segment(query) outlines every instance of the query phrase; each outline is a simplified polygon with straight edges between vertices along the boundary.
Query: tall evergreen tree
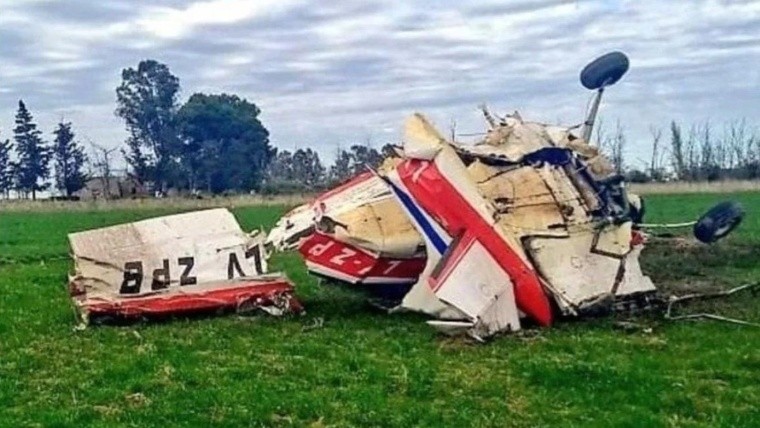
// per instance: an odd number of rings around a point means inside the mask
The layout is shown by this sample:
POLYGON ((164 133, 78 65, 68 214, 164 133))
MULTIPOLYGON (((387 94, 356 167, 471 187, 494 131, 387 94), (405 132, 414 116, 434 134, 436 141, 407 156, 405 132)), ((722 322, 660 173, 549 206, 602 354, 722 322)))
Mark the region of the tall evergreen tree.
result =
POLYGON ((55 136, 53 148, 53 156, 55 167, 55 180, 56 188, 68 197, 83 187, 86 179, 86 175, 83 170, 86 160, 86 156, 84 152, 84 148, 74 140, 75 136, 72 130, 72 126, 70 122, 61 122, 53 133, 55 136))
POLYGON ((4 141, 0 140, 0 196, 6 199, 9 197, 9 193, 12 188, 13 182, 13 166, 10 158, 12 146, 11 140, 7 139, 4 141))
POLYGON ((49 176, 49 163, 51 156, 51 151, 44 143, 31 114, 21 99, 15 119, 14 138, 16 143, 17 161, 14 169, 17 189, 28 197, 29 192, 35 200, 37 192, 45 189, 49 186, 45 181, 49 176))

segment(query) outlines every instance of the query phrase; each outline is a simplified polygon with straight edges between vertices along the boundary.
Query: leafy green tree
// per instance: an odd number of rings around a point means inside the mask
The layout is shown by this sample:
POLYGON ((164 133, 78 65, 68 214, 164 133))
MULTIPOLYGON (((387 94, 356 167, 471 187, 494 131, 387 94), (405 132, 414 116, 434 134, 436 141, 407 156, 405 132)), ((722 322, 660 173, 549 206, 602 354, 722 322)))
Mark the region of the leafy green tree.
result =
POLYGON ((381 148, 380 153, 383 159, 387 158, 388 157, 393 157, 397 156, 396 146, 392 144, 386 144, 381 148))
POLYGON ((132 168, 136 177, 143 182, 152 182, 163 191, 176 178, 177 170, 176 156, 178 148, 178 142, 176 128, 176 115, 178 108, 178 93, 180 89, 179 79, 170 72, 168 66, 154 60, 145 60, 140 62, 136 68, 127 68, 122 71, 122 84, 116 89, 117 105, 116 114, 125 120, 129 136, 126 143, 128 148, 124 153, 126 161, 132 168))
POLYGON ((375 149, 366 145, 354 145, 350 147, 350 154, 352 161, 352 167, 353 175, 357 175, 366 171, 370 168, 375 169, 383 162, 383 156, 375 149))
POLYGON ((55 137, 53 147, 53 158, 55 166, 55 178, 56 188, 70 198, 73 193, 84 187, 86 176, 83 169, 87 160, 83 147, 74 140, 75 136, 72 130, 72 126, 70 122, 60 122, 54 133, 55 137))
POLYGON ((286 150, 281 151, 277 150, 275 155, 271 159, 266 171, 266 179, 271 182, 272 181, 291 180, 294 175, 293 170, 293 155, 290 151, 286 150))
POLYGON ((330 185, 334 185, 346 181, 355 175, 353 167, 353 159, 350 153, 345 150, 339 149, 334 164, 330 167, 329 178, 330 185))
POLYGON ((13 165, 11 161, 12 142, 7 138, 5 141, 0 140, 0 193, 6 200, 8 197, 13 185, 13 165))
POLYGON ((263 190, 267 193, 289 193, 308 192, 325 189, 327 176, 326 169, 322 163, 317 152, 308 147, 307 149, 299 149, 292 153, 286 150, 277 152, 267 167, 266 178, 266 185, 263 190))
POLYGON ((258 189, 265 174, 266 168, 276 151, 269 143, 269 133, 259 120, 260 109, 254 104, 235 95, 224 94, 218 95, 211 95, 196 93, 179 109, 178 122, 182 144, 179 157, 191 188, 196 189, 204 188, 209 192, 218 193, 228 190, 244 191, 258 189))
POLYGON ((292 159, 293 179, 301 183, 308 188, 321 187, 324 183, 326 170, 321 161, 317 152, 309 148, 305 149, 299 149, 293 154, 292 159))
POLYGON ((15 165, 15 176, 17 189, 27 197, 30 192, 33 199, 36 199, 36 193, 49 187, 44 181, 49 177, 49 163, 51 156, 51 151, 44 143, 40 136, 41 132, 37 129, 37 125, 33 121, 33 117, 21 99, 15 119, 14 138, 16 143, 17 161, 15 165))
MULTIPOLYGON (((375 149, 366 145, 353 145, 347 150, 339 149, 334 165, 330 167, 329 179, 330 183, 334 184, 345 181, 368 170, 368 168, 377 169, 381 164, 385 156, 375 149)), ((393 147, 387 145, 382 148, 383 153, 390 152, 393 147)))

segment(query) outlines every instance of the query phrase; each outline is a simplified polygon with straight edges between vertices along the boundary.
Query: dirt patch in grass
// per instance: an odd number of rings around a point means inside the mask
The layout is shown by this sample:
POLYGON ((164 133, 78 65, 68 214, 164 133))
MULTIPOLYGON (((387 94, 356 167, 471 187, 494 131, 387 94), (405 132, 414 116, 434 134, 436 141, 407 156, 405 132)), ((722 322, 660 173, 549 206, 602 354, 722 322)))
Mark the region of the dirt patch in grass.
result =
POLYGON ((758 251, 756 246, 738 242, 722 242, 712 245, 701 244, 692 238, 676 237, 672 238, 657 238, 650 240, 642 256, 642 267, 662 291, 677 294, 700 292, 715 292, 737 285, 736 278, 729 274, 731 270, 751 267, 757 264, 758 251))

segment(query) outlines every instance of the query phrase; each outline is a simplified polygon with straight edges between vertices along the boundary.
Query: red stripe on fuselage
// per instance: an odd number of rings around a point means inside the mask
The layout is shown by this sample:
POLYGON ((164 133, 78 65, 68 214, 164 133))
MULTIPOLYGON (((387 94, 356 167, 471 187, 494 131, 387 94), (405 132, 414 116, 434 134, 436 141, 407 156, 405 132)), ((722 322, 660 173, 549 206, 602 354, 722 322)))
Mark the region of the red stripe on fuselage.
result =
POLYGON ((458 236, 466 231, 475 236, 478 240, 510 277, 514 285, 516 305, 521 310, 541 325, 550 325, 553 317, 550 302, 543 290, 537 275, 496 231, 480 215, 445 177, 434 163, 416 159, 409 159, 398 165, 397 170, 402 181, 422 207, 441 224, 450 236, 458 236))

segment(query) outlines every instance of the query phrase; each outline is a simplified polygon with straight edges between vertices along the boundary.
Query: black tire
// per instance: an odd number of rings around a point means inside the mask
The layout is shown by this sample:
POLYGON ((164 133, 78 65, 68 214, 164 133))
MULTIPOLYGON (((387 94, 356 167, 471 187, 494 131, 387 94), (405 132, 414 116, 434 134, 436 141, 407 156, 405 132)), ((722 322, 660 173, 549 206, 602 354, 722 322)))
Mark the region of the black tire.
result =
POLYGON ((712 243, 726 236, 736 228, 741 222, 745 213, 743 207, 740 203, 733 201, 726 201, 716 205, 706 212, 697 222, 694 227, 694 236, 700 241, 706 243, 712 243))
POLYGON ((580 75, 580 79, 583 86, 591 90, 596 90, 602 87, 614 84, 626 73, 629 67, 629 61, 626 55, 621 52, 616 51, 604 55, 596 59, 587 65, 582 71, 580 75))

